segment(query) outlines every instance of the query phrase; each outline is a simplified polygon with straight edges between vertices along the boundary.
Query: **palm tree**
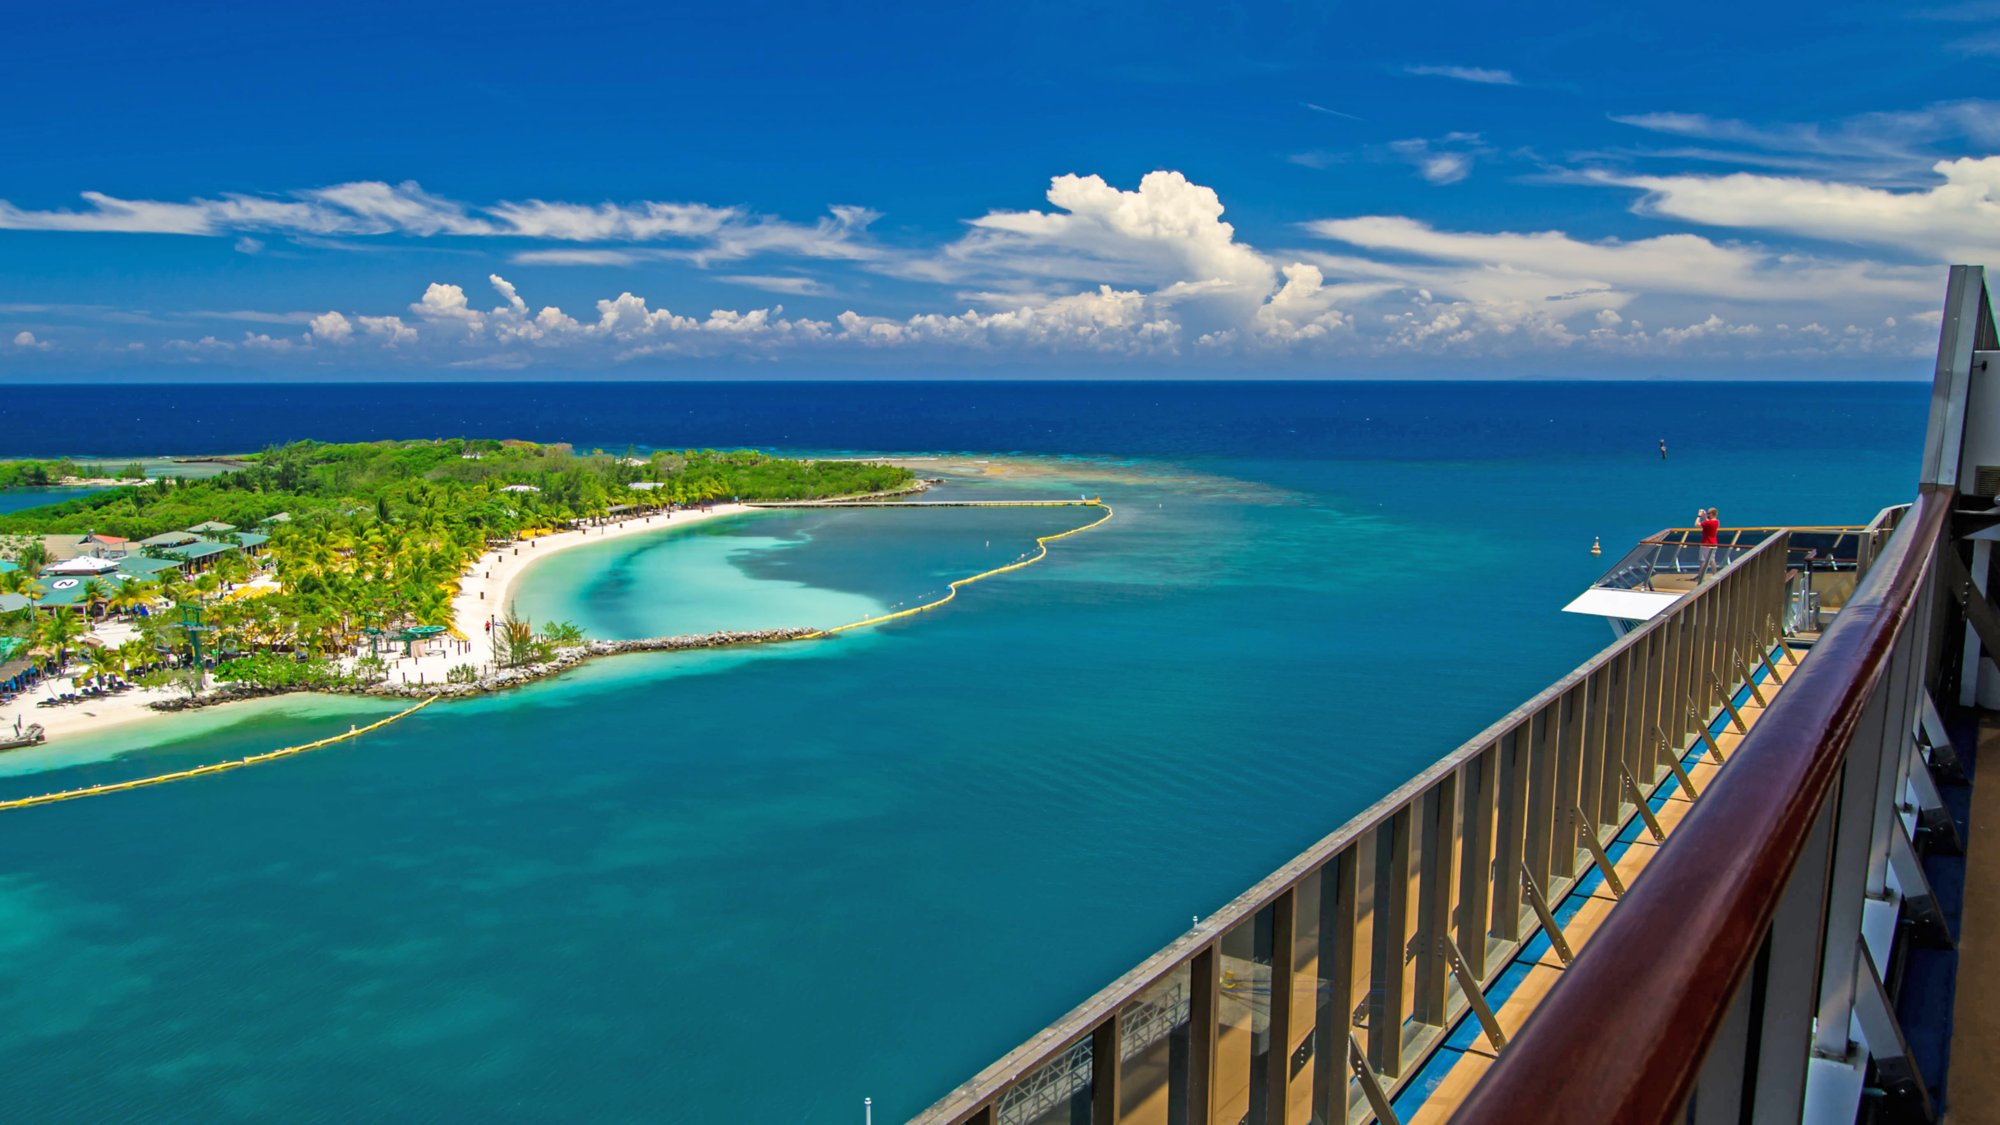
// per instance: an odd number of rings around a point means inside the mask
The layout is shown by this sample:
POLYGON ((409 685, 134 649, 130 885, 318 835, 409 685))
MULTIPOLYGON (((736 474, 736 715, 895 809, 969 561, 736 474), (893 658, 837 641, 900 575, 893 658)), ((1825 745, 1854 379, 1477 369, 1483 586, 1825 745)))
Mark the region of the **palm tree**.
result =
POLYGON ((214 571, 210 570, 195 576, 188 584, 194 592, 198 601, 205 602, 213 598, 220 589, 222 580, 214 571))
POLYGON ((89 631, 79 616, 65 610, 51 612, 43 616, 37 630, 36 649, 55 658, 55 667, 60 668, 67 663, 69 648, 89 631))
POLYGON ((113 593, 108 607, 115 612, 130 613, 148 604, 161 594, 158 583, 140 579, 132 579, 123 584, 113 593))
POLYGON ((122 663, 116 651, 101 647, 87 649, 83 656, 84 674, 79 678, 92 680, 101 684, 123 671, 122 663))
POLYGON ((94 617, 101 616, 101 609, 109 602, 113 595, 113 588, 102 579, 94 577, 86 580, 82 593, 87 613, 94 617))

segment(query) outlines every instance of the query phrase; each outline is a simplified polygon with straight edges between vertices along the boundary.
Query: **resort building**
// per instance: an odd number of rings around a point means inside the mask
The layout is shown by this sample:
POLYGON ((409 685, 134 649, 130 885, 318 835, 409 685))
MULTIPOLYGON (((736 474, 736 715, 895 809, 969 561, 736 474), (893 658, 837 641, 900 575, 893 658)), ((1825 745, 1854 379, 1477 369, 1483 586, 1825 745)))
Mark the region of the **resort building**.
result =
POLYGON ((133 544, 127 539, 91 532, 79 537, 74 532, 44 535, 40 539, 47 558, 53 561, 61 561, 83 556, 106 558, 121 558, 133 551, 133 544))
POLYGON ((119 561, 95 556, 84 555, 52 563, 45 566, 41 572, 46 576, 72 576, 97 577, 111 574, 119 568, 119 561))

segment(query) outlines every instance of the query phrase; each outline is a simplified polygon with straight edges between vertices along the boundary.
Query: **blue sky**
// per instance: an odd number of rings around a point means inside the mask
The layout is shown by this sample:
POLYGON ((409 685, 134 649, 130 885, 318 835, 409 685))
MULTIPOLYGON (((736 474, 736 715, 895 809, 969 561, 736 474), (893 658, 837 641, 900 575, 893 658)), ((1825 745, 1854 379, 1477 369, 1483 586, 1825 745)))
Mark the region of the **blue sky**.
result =
POLYGON ((1218 377, 1808 375, 1920 377, 1933 347, 1945 262, 2000 262, 2000 99, 2000 1, 1922 6, 1877 5, 944 5, 370 4, 41 5, 9 13, 0 78, 0 254, 0 378, 101 378, 1112 376, 1218 377))

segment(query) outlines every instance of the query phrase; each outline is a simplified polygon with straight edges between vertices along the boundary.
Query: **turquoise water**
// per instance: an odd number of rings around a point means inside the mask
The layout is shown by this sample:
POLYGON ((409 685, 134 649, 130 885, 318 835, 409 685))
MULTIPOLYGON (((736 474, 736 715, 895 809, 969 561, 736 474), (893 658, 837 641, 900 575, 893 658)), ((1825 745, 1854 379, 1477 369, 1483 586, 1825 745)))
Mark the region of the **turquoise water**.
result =
POLYGON ((0 489, 0 514, 55 504, 89 495, 102 490, 94 488, 45 486, 0 489))
MULTIPOLYGON (((1484 441, 1490 405, 1455 429, 1398 428, 1378 446, 1310 456, 1249 434, 1234 454, 1030 459, 1015 477, 953 483, 968 496, 1101 494, 1118 509, 1112 523, 1055 544, 1045 563, 976 585, 937 612, 819 643, 614 659, 518 692, 430 710, 359 743, 198 782, 0 816, 0 1032, 14 1114, 36 1118, 855 1121, 864 1095, 888 1122, 915 1112, 1610 639, 1603 623, 1557 612, 1605 563, 1587 552, 1596 535, 1611 558, 1633 539, 1714 503, 1728 522, 1859 522, 1910 493, 1921 430, 1922 388, 1880 390, 1836 440, 1783 430, 1798 408, 1787 396, 1731 402, 1724 388, 1707 391, 1668 432, 1705 434, 1674 458, 1604 449, 1585 419, 1484 441)), ((757 623, 823 625, 922 599, 952 577, 1017 557, 1077 511, 775 513, 598 544, 543 562, 517 598, 524 611, 630 637, 757 623)), ((0 779, 3 797, 265 750, 364 720, 382 707, 337 700, 272 707, 153 745, 130 732, 0 779)))

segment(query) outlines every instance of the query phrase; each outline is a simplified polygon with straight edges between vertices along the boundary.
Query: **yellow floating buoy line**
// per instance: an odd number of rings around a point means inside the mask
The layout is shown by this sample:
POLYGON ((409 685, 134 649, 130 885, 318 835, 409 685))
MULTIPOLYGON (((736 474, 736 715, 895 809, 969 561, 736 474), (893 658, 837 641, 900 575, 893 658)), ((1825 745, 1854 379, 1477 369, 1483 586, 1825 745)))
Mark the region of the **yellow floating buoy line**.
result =
POLYGON ((175 772, 119 782, 103 784, 0 802, 0 812, 158 785, 201 776, 215 774, 300 754, 360 737, 394 723, 426 707, 440 697, 433 695, 403 711, 368 725, 326 738, 238 759, 214 763, 175 772))
MULTIPOLYGON (((1030 566, 1046 557, 1050 542, 1090 530, 1110 520, 1115 513, 1113 509, 1099 499, 1094 498, 1088 501, 1066 503, 1102 508, 1102 515, 1088 524, 1050 535, 1037 537, 1037 552, 1018 561, 951 582, 943 596, 927 603, 808 634, 798 639, 807 640, 831 636, 851 630, 882 623, 932 610, 953 600, 962 587, 1001 574, 1030 566)), ((974 502, 962 506, 980 506, 974 502)))

